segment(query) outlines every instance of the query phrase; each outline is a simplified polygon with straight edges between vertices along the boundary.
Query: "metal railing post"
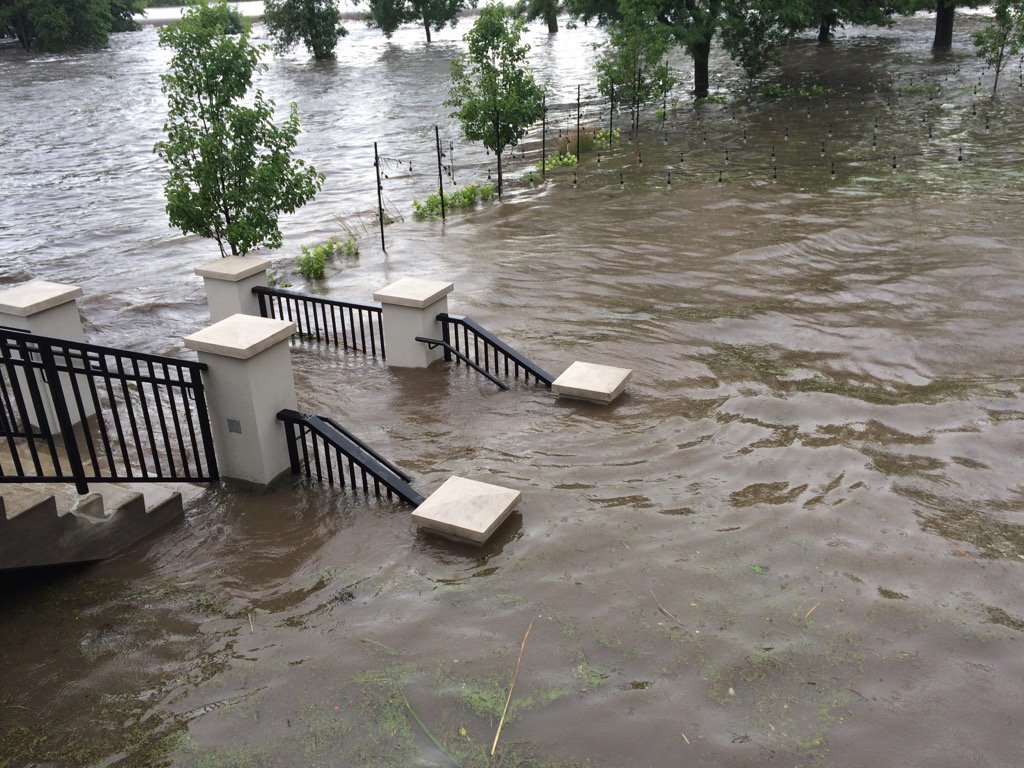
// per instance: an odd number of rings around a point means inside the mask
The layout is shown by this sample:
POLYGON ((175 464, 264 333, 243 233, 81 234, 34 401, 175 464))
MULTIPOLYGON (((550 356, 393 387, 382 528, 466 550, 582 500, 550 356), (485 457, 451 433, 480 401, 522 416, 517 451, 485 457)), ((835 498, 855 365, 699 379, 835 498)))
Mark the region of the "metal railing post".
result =
POLYGON ((84 495, 89 492, 83 462, 63 393, 59 374, 51 346, 40 343, 38 347, 42 366, 50 392, 51 401, 58 423, 68 461, 77 492, 84 495))

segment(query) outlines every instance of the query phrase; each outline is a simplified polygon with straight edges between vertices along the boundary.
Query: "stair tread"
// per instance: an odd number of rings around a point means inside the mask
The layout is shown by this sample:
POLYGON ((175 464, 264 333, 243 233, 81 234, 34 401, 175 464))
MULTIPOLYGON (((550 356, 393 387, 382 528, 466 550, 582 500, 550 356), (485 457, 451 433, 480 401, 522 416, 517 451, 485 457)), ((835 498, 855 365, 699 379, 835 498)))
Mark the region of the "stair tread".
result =
POLYGON ((41 488, 35 488, 29 485, 21 484, 4 484, 0 494, 3 504, 3 511, 7 519, 10 520, 33 509, 49 503, 55 503, 53 494, 41 488))

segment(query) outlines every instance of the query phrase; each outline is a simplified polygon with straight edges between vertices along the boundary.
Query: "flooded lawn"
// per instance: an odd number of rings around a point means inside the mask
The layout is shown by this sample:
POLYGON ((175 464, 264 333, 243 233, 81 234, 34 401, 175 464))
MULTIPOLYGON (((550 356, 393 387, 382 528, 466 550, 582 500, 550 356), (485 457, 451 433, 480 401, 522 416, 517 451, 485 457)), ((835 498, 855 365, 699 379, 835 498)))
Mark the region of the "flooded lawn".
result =
MULTIPOLYGON (((239 766, 1020 766, 1024 665, 1024 279, 1024 99, 1014 80, 996 103, 972 92, 980 73, 962 23, 952 58, 932 60, 927 18, 879 31, 850 30, 827 53, 801 42, 787 54, 781 78, 795 88, 823 85, 824 94, 767 101, 755 93, 696 112, 684 103, 615 148, 542 186, 516 182, 505 200, 436 224, 411 220, 411 199, 430 193, 434 122, 458 139, 441 106, 448 63, 463 27, 426 48, 415 29, 388 42, 356 28, 330 70, 296 57, 272 61, 262 84, 277 101, 299 101, 305 155, 329 176, 322 198, 286 222, 284 258, 364 217, 374 203, 372 141, 410 173, 392 173, 384 189, 409 220, 389 226, 387 255, 369 231, 359 257, 314 289, 357 301, 406 274, 454 280, 451 311, 473 317, 556 374, 578 358, 636 369, 627 395, 610 408, 568 403, 534 387, 501 392, 465 369, 389 370, 379 360, 301 344, 292 348, 301 409, 334 416, 410 473, 426 492, 454 473, 523 490, 519 512, 482 551, 417 534, 404 506, 288 481, 266 491, 226 485, 203 492, 182 522, 117 559, 88 568, 2 576, 0 591, 0 765, 239 766), (488 757, 524 634, 533 624, 495 758, 488 757)), ((37 277, 83 284, 82 314, 91 339, 148 351, 184 355, 181 338, 207 321, 195 265, 214 256, 209 244, 167 230, 155 157, 163 106, 156 78, 167 59, 148 29, 94 55, 0 60, 0 79, 23 106, 0 116, 0 134, 19 161, 7 176, 0 227, 0 283, 37 277)), ((564 101, 587 81, 593 29, 560 32, 557 45, 533 27, 534 61, 564 101)), ((486 179, 488 157, 456 144, 459 182, 486 179)), ((742 92, 742 79, 726 65, 721 85, 742 92)))

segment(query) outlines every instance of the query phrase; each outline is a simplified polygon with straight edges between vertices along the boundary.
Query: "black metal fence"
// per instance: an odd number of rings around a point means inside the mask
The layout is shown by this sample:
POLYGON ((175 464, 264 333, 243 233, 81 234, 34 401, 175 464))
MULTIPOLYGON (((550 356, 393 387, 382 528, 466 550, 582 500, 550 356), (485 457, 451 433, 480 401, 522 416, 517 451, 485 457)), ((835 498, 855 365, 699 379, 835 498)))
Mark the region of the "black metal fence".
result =
POLYGON ((458 355, 453 355, 446 347, 445 359, 450 360, 454 357, 458 360, 462 356, 471 361, 488 373, 519 379, 521 372, 525 383, 529 383, 530 378, 550 388, 554 377, 478 324, 466 317, 440 313, 436 318, 442 325, 443 340, 446 345, 450 345, 458 355))
POLYGON ((88 482, 213 481, 219 478, 201 374, 205 366, 199 363, 38 336, 16 330, 0 329, 0 482, 74 482, 80 494, 88 491, 88 482))
POLYGON ((288 320, 296 323, 298 335, 304 338, 358 351, 385 358, 382 312, 379 304, 348 302, 275 288, 257 286, 252 289, 258 300, 262 317, 288 320))
POLYGON ((349 488, 393 499, 395 495, 414 506, 419 506, 425 498, 411 487, 409 476, 332 419, 287 409, 278 413, 278 418, 285 423, 292 472, 329 485, 349 488))

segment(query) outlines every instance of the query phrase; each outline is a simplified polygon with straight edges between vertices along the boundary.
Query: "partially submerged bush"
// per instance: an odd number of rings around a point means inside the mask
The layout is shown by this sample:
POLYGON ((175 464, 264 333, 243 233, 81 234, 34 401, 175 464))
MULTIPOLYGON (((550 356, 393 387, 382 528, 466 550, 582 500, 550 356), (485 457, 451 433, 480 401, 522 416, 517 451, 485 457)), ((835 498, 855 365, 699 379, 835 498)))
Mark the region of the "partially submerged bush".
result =
MULTIPOLYGON (((473 183, 444 194, 444 202, 446 210, 450 210, 474 206, 477 201, 487 201, 493 197, 495 189, 493 184, 481 184, 473 183)), ((441 198, 436 192, 422 202, 414 200, 413 202, 415 219, 424 220, 439 217, 441 213, 441 198)))
POLYGON ((359 246, 354 236, 350 233, 343 242, 330 238, 325 244, 301 247, 301 253, 296 262, 296 272, 308 280, 313 279, 323 279, 325 275, 326 264, 328 260, 339 254, 349 258, 358 256, 359 246))
POLYGON ((619 129, 613 129, 610 133, 608 129, 602 128, 596 134, 594 138, 594 148, 599 150, 606 149, 610 149, 612 145, 619 142, 621 134, 619 129))

